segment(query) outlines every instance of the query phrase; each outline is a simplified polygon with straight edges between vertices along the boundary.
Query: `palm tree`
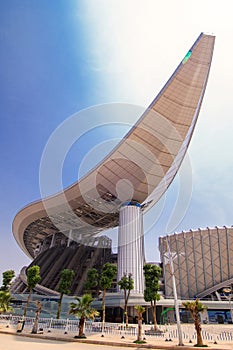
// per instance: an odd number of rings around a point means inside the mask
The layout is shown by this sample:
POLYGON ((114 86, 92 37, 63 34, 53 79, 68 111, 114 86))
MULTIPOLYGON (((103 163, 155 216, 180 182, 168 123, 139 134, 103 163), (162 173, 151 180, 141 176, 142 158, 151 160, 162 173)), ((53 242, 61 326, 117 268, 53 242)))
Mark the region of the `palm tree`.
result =
POLYGON ((201 331, 201 325, 199 315, 199 313, 204 311, 206 308, 197 298, 195 301, 189 302, 184 302, 183 305, 187 311, 188 310, 189 310, 192 318, 194 320, 195 328, 197 335, 197 342, 196 346, 204 346, 201 331))
POLYGON ((138 305, 134 307, 136 308, 135 309, 137 313, 138 325, 138 331, 137 342, 142 342, 142 324, 143 318, 142 316, 145 311, 145 307, 141 306, 142 305, 138 305))
POLYGON ((76 297, 77 303, 71 303, 70 306, 69 314, 72 314, 79 318, 80 318, 79 323, 79 334, 75 337, 82 338, 86 338, 84 332, 85 319, 94 319, 94 317, 99 315, 98 311, 91 307, 93 300, 92 296, 89 294, 85 294, 81 297, 83 298, 76 297))
POLYGON ((9 291, 0 291, 0 314, 2 313, 6 313, 14 311, 10 304, 11 300, 11 295, 9 291))

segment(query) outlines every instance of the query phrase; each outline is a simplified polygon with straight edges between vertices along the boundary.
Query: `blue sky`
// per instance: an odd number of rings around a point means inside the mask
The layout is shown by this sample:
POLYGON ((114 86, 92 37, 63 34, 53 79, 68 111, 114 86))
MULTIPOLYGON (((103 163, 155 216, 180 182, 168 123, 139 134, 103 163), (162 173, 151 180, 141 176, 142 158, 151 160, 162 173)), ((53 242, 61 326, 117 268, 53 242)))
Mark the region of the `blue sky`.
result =
MULTIPOLYGON (((230 1, 224 0, 217 4, 212 1, 178 1, 96 0, 77 1, 73 0, 0 0, 0 137, 1 160, 0 183, 1 194, 0 207, 0 272, 10 268, 18 272, 22 266, 29 263, 29 259, 21 252, 12 235, 11 226, 15 214, 25 205, 40 198, 39 177, 39 168, 43 150, 52 132, 63 122, 73 114, 85 108, 99 104, 115 102, 135 104, 146 107, 157 94, 195 40, 202 31, 214 33, 216 38, 214 57, 206 93, 196 129, 189 150, 189 156, 192 166, 192 196, 183 219, 176 228, 177 232, 184 229, 220 225, 232 225, 233 171, 232 148, 232 104, 233 70, 231 62, 233 26, 231 17, 232 6, 230 1)), ((104 140, 120 138, 128 128, 120 122, 115 127, 107 126, 93 131, 71 149, 64 166, 64 187, 70 184, 77 179, 77 171, 80 163, 87 152, 104 140)), ((159 260, 157 248, 159 235, 166 233, 166 228, 180 188, 179 181, 176 180, 163 200, 163 207, 159 221, 155 220, 156 208, 145 219, 147 256, 147 260, 159 260)), ((109 122, 113 121, 109 115, 109 122)))

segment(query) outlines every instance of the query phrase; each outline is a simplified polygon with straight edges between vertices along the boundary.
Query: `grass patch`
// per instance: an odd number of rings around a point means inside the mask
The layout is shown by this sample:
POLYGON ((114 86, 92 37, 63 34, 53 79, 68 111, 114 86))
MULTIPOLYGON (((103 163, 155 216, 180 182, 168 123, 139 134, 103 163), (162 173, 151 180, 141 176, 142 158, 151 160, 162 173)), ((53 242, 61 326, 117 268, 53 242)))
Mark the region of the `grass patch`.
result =
POLYGON ((143 340, 140 341, 136 340, 135 340, 134 343, 139 344, 143 344, 147 342, 143 340))

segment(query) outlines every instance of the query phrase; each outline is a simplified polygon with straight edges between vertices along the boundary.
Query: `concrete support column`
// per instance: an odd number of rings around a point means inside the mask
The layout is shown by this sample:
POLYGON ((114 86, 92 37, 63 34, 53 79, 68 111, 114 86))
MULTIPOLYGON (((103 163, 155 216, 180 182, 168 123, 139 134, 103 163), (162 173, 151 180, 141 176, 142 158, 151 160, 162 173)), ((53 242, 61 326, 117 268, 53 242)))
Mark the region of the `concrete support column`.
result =
POLYGON ((131 293, 143 294, 144 288, 144 281, 143 266, 145 261, 144 246, 143 218, 140 204, 133 202, 129 202, 124 204, 120 210, 119 219, 118 244, 118 281, 122 278, 124 274, 128 274, 131 273, 134 281, 134 288, 131 293))
POLYGON ((54 233, 52 236, 50 247, 50 248, 54 247, 55 243, 55 238, 56 234, 54 233))
POLYGON ((72 230, 69 230, 69 234, 67 242, 67 247, 69 247, 72 240, 72 230))

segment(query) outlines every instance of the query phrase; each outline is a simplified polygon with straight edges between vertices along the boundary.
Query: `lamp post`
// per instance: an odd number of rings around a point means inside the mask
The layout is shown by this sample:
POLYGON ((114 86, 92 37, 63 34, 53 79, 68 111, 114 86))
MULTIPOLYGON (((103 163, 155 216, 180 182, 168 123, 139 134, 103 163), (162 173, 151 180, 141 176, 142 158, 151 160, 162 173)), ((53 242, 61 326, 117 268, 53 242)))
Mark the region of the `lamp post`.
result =
POLYGON ((168 236, 166 237, 167 249, 167 253, 164 254, 165 260, 166 258, 170 267, 170 272, 172 280, 173 292, 175 309, 176 315, 177 327, 178 335, 178 339, 179 343, 178 346, 183 346, 182 333, 180 321, 179 307, 178 302, 176 285, 175 278, 174 267, 173 263, 173 259, 176 258, 177 254, 172 253, 170 249, 170 246, 168 240, 168 236))

